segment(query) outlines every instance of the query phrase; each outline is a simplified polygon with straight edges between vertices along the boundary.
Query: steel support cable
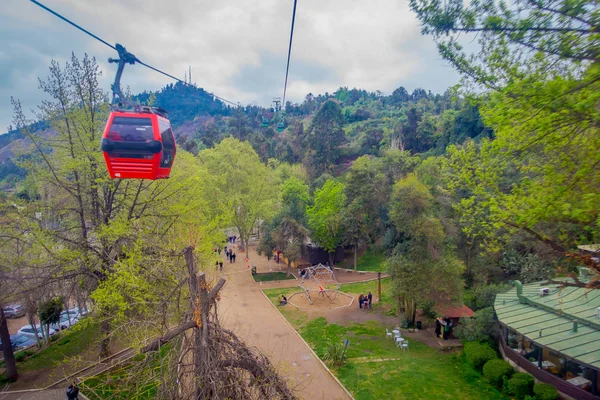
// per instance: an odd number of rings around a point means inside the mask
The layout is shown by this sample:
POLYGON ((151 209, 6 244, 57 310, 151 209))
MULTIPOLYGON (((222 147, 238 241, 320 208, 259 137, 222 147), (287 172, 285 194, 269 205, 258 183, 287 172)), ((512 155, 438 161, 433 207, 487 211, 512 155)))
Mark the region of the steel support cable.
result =
POLYGON ((287 87, 289 69, 291 54, 293 37, 295 18, 296 12, 297 0, 294 0, 294 4, 292 17, 290 37, 288 53, 286 71, 284 87, 282 106, 285 111, 285 102, 287 87))
MULTIPOLYGON (((118 52, 117 48, 106 41, 63 16, 37 1, 38 0, 29 0, 33 3, 39 6, 50 13, 59 18, 83 32, 102 43, 114 50, 118 52)), ((164 75, 170 78, 189 86, 196 87, 193 85, 191 85, 184 81, 172 75, 158 69, 148 64, 141 61, 136 57, 134 61, 154 71, 164 75)), ((232 105, 237 107, 240 104, 237 104, 207 91, 206 93, 224 102, 232 105)))

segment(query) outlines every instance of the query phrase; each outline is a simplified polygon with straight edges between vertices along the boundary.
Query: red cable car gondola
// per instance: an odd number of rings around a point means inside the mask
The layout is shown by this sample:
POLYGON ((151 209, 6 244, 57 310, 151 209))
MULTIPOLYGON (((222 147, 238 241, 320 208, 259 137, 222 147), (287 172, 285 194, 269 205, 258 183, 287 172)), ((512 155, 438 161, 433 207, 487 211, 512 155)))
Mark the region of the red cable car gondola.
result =
POLYGON ((133 64, 140 61, 120 44, 116 44, 116 49, 119 55, 119 59, 108 59, 112 63, 118 63, 118 70, 112 87, 113 95, 113 110, 110 114, 102 137, 101 148, 111 178, 132 179, 148 179, 152 180, 169 178, 176 152, 176 145, 170 122, 166 111, 160 108, 134 105, 123 96, 120 86, 120 80, 125 64, 133 64), (121 110, 123 105, 133 110, 121 110))
POLYGON ((148 179, 152 180, 168 178, 176 153, 176 147, 171 125, 164 110, 151 107, 139 107, 133 111, 115 111, 111 112, 102 137, 101 148, 104 153, 104 157, 111 178, 134 179, 148 179))

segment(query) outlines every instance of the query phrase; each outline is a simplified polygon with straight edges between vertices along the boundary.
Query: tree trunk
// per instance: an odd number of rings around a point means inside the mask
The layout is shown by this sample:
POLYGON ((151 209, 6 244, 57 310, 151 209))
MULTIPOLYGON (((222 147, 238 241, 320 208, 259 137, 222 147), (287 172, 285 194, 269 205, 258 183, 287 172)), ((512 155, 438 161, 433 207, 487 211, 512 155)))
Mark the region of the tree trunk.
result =
POLYGON ((354 271, 358 270, 357 269, 357 245, 355 242, 354 247, 354 271))
POLYGON ((243 241, 243 242, 245 246, 245 250, 246 258, 249 259, 249 248, 248 244, 249 242, 249 238, 245 238, 243 241))
POLYGON ((291 273, 291 260, 288 256, 287 269, 287 277, 289 277, 291 273))
POLYGON ((110 356, 110 324, 108 320, 107 320, 105 315, 100 327, 101 329, 101 333, 103 337, 101 341, 100 354, 103 358, 110 356))
POLYGON ((329 253, 329 262, 331 267, 333 267, 334 253, 330 252, 329 253))
POLYGON ((6 376, 8 380, 12 381, 18 379, 18 374, 13 349, 10 343, 10 336, 6 319, 2 308, 0 306, 0 338, 3 344, 2 352, 4 357, 6 372, 6 376))

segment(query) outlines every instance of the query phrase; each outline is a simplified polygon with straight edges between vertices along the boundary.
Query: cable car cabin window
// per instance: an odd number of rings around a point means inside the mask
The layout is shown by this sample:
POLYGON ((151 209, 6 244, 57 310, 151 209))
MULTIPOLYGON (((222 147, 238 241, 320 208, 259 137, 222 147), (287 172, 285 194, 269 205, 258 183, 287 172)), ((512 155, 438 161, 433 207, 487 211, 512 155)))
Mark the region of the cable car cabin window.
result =
POLYGON ((153 140, 154 138, 152 126, 152 120, 149 118, 139 118, 119 117, 115 117, 109 130, 108 138, 115 141, 132 142, 143 142, 153 140))
POLYGON ((170 124, 160 121, 161 138, 163 146, 163 150, 160 165, 161 168, 170 168, 173 164, 175 152, 175 144, 173 135, 170 124))
MULTIPOLYGON (((151 118, 123 117, 115 117, 111 125, 107 138, 115 142, 126 143, 139 143, 150 142, 154 140, 154 136, 151 118)), ((120 147, 108 152, 110 157, 121 158, 132 158, 151 159, 154 157, 154 153, 137 148, 134 150, 128 150, 120 147)))

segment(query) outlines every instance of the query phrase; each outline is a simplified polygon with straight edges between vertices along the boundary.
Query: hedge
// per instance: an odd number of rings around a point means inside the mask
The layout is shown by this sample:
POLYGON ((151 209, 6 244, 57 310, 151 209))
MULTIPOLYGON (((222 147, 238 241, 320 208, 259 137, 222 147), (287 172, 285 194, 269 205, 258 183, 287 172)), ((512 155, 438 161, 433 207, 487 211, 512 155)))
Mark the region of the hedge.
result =
POLYGON ((466 357, 468 363, 472 365, 476 370, 481 371, 484 364, 490 360, 497 358, 496 352, 488 345, 477 342, 467 342, 464 346, 464 353, 466 357))
POLYGON ((508 380, 507 384, 509 395, 515 396, 516 400, 523 400, 527 396, 531 396, 534 383, 534 379, 530 374, 517 372, 508 380))
POLYGON ((511 365, 507 362, 501 359, 494 359, 486 362, 483 368, 483 374, 494 387, 501 388, 503 383, 503 377, 510 378, 515 371, 511 365))
POLYGON ((539 383, 541 384, 534 384, 533 391, 536 397, 536 400, 558 400, 558 391, 554 386, 547 384, 539 383))

